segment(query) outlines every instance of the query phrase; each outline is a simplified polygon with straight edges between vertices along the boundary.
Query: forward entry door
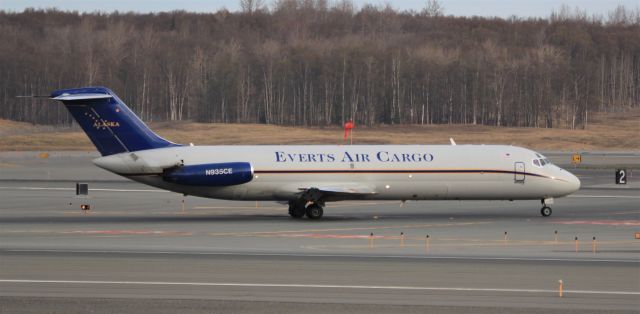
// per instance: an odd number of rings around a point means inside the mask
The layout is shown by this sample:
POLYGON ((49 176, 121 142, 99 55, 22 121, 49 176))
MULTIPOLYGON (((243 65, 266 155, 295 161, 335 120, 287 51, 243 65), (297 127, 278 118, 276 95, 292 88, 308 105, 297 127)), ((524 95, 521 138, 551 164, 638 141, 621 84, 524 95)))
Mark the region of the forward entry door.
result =
POLYGON ((514 179, 515 183, 524 183, 525 181, 525 163, 523 162, 515 162, 514 167, 514 179))

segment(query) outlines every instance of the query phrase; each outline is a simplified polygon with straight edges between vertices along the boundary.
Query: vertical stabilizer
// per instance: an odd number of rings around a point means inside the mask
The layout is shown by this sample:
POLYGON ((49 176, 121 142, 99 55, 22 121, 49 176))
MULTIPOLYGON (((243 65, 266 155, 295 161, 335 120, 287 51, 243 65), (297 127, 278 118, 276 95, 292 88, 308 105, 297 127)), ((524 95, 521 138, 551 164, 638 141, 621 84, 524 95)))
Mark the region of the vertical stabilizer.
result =
POLYGON ((62 102, 66 107, 102 155, 105 156, 119 153, 175 146, 179 145, 166 140, 156 134, 143 122, 109 89, 104 87, 88 87, 86 88, 68 89, 55 91, 51 94, 51 98, 62 102))

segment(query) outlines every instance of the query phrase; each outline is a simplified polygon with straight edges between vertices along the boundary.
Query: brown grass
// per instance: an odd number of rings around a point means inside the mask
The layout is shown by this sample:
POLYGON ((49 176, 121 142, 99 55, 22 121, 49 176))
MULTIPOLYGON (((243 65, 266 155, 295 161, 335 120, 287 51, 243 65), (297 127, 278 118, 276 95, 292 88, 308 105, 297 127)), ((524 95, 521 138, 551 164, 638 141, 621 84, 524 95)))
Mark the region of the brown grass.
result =
MULTIPOLYGON (((587 130, 513 128, 465 125, 399 126, 388 126, 384 125, 371 128, 355 128, 354 133, 354 144, 448 144, 451 136, 459 144, 511 144, 539 150, 590 151, 597 150, 640 150, 640 110, 625 113, 593 114, 587 130)), ((285 127, 269 125, 247 124, 208 124, 184 122, 176 123, 154 123, 150 127, 167 139, 180 143, 193 143, 197 145, 240 144, 343 144, 343 131, 340 127, 312 128, 285 127)), ((59 150, 74 150, 89 151, 95 149, 84 133, 78 130, 60 129, 53 130, 48 127, 10 121, 0 120, 0 150, 5 151, 30 150, 54 151, 59 150)))

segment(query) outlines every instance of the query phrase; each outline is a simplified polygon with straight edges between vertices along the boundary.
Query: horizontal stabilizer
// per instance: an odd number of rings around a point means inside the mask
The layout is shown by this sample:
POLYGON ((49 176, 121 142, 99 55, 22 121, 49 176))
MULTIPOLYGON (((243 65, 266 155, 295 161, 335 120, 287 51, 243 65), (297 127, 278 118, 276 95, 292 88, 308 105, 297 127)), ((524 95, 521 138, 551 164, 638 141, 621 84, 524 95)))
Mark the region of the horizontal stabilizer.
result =
POLYGON ((105 99, 112 98, 112 96, 108 94, 90 93, 70 94, 64 93, 59 96, 52 98, 53 100, 64 101, 85 100, 101 99, 105 99))

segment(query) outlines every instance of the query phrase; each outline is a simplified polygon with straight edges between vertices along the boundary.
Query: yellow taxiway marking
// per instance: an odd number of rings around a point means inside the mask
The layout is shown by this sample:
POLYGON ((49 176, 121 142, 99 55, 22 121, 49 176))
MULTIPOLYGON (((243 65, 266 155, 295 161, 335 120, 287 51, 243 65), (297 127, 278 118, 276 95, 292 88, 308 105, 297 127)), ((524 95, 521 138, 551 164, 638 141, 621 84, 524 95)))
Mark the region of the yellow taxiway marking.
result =
POLYGON ((10 163, 0 162, 0 168, 22 168, 22 166, 17 164, 10 163))

